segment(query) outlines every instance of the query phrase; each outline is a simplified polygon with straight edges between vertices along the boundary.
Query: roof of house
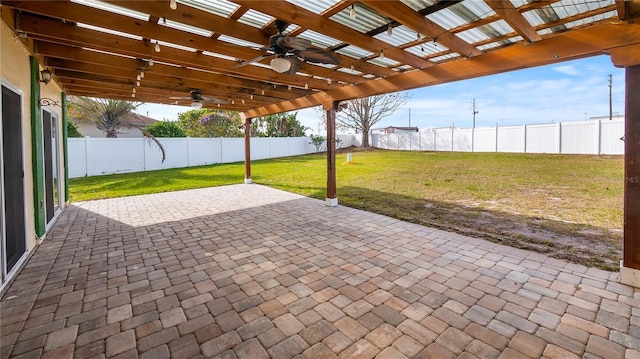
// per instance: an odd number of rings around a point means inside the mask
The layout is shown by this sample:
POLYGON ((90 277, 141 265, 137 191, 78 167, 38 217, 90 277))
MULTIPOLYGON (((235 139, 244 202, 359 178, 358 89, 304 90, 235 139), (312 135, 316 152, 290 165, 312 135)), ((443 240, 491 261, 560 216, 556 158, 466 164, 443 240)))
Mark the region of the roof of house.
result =
POLYGON ((150 117, 142 115, 135 113, 130 113, 125 117, 129 123, 140 126, 148 126, 160 121, 150 117))

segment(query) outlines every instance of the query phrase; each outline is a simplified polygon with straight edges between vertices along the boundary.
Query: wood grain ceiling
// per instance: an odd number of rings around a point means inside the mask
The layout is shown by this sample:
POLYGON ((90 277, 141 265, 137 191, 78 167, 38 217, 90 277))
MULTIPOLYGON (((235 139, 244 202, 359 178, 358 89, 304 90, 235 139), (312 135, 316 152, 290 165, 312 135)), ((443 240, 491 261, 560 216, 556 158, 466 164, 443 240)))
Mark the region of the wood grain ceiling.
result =
POLYGON ((612 2, 608 5, 588 0, 536 1, 517 7, 510 0, 484 0, 491 11, 470 21, 447 28, 430 16, 473 0, 441 1, 417 10, 400 1, 363 0, 337 0, 319 14, 287 1, 232 1, 237 7, 227 18, 180 2, 176 10, 171 10, 169 0, 155 1, 106 0, 102 2, 144 14, 141 19, 72 1, 8 1, 2 0, 2 19, 33 52, 43 65, 53 70, 56 80, 68 94, 169 104, 171 96, 188 96, 190 89, 199 88, 205 96, 227 99, 229 103, 221 108, 243 112, 248 118, 319 105, 330 106, 335 101, 416 88, 602 54, 610 54, 615 65, 628 66, 640 63, 640 47, 639 0, 612 2), (276 18, 297 25, 289 35, 296 36, 309 30, 338 41, 330 50, 344 49, 352 44, 368 54, 355 59, 341 51, 339 65, 332 67, 304 63, 297 75, 278 74, 267 66, 234 67, 240 62, 266 53, 257 47, 235 44, 225 41, 225 36, 264 46, 276 31, 271 23, 276 18), (354 24, 336 22, 336 14, 350 10, 351 6, 379 17, 388 22, 368 31, 359 31, 354 24), (472 29, 483 29, 499 21, 510 28, 510 32, 488 36, 473 43, 467 42, 461 34, 472 29), (524 15, 528 12, 551 12, 554 6, 584 9, 569 16, 548 18, 533 26, 524 15), (416 33, 416 39, 394 46, 378 37, 390 27, 416 33), (271 17, 260 29, 238 20, 251 11, 271 17), (422 55, 406 50, 412 47, 428 45, 436 40, 443 50, 422 55), (167 26, 168 21, 210 31, 210 35, 167 26), (383 49, 385 58, 398 63, 393 66, 381 66, 378 57, 383 49), (145 74, 137 87, 135 78, 142 70, 145 74), (161 52, 154 52, 155 41, 161 42, 161 52), (131 98, 134 87, 136 98, 131 98))

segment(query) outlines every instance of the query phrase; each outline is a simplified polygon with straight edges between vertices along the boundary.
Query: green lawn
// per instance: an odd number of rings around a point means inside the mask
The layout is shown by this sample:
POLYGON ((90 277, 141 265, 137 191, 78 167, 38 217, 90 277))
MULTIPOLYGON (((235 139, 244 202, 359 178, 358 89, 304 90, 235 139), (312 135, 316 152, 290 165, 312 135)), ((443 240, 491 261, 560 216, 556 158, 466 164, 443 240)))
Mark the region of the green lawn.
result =
MULTIPOLYGON (((557 257, 609 269, 616 268, 620 256, 622 220, 623 160, 621 156, 557 155, 487 153, 407 152, 375 150, 364 151, 355 150, 352 163, 346 164, 346 153, 338 153, 337 164, 338 197, 340 204, 383 214, 404 220, 480 237, 518 247, 532 249, 557 257)), ((71 201, 77 201, 243 183, 243 163, 236 163, 179 169, 72 179, 70 183, 71 201)), ((324 153, 304 156, 258 161, 252 163, 252 176, 254 182, 324 200, 326 192, 326 158, 324 153)))

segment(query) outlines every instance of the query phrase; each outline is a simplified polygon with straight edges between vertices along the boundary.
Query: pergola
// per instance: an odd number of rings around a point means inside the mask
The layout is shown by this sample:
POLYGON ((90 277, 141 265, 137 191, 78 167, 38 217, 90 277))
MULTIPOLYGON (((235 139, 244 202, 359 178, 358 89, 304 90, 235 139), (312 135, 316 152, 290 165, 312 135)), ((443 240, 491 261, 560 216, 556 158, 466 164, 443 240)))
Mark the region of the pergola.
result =
MULTIPOLYGON (((208 103, 204 106, 241 112, 247 127, 255 117, 322 105, 327 112, 328 138, 334 138, 335 112, 341 101, 427 86, 598 55, 608 54, 616 66, 626 68, 626 119, 623 283, 640 285, 640 27, 640 0, 623 1, 617 0, 410 0, 390 1, 368 0, 299 0, 277 1, 180 0, 140 1, 110 0, 101 1, 75 0, 71 1, 2 1, 2 17, 45 66, 53 71, 54 78, 67 94, 168 104, 175 103, 170 97, 188 96, 191 90, 198 89, 205 96, 224 100, 224 104, 208 103), (283 34, 309 40, 315 47, 333 52, 339 61, 338 65, 303 62, 296 74, 278 73, 269 64, 271 57, 240 67, 236 65, 269 53, 263 48, 277 31, 273 24, 277 19, 290 23, 283 34)), ((337 204, 335 176, 335 143, 328 140, 327 200, 333 205, 337 204)), ((246 182, 251 182, 249 131, 245 131, 246 182)))

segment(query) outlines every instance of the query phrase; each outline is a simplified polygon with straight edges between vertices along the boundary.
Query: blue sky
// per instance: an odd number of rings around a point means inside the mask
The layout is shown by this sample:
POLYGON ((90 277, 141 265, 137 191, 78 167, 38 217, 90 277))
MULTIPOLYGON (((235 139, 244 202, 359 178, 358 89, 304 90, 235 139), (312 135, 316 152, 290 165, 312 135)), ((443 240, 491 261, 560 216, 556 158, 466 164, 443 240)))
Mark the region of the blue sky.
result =
MULTIPOLYGON (((421 129, 453 126, 468 128, 472 127, 472 101, 475 97, 477 109, 476 127, 501 125, 499 126, 572 121, 581 121, 588 117, 609 115, 609 98, 608 75, 613 74, 613 114, 624 114, 624 70, 613 66, 608 56, 599 56, 586 59, 570 61, 536 68, 523 70, 407 91, 411 98, 405 106, 380 122, 374 127, 397 126, 408 126, 411 111, 411 125, 421 129)), ((176 120, 178 113, 188 111, 190 107, 145 104, 140 107, 138 112, 157 119, 176 120)), ((318 133, 319 113, 313 109, 299 110, 298 120, 318 133)))

